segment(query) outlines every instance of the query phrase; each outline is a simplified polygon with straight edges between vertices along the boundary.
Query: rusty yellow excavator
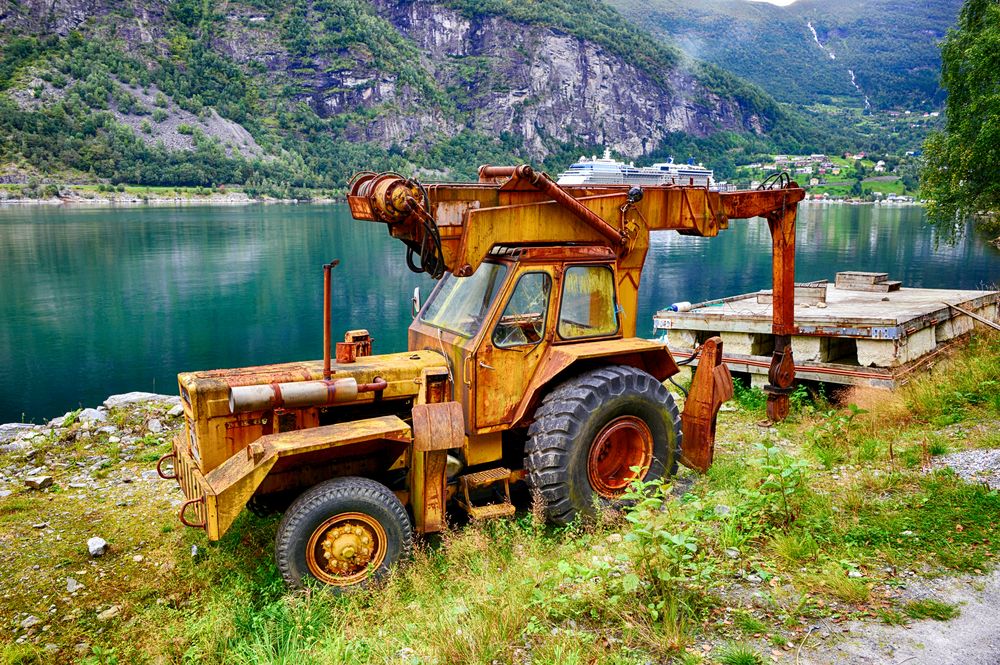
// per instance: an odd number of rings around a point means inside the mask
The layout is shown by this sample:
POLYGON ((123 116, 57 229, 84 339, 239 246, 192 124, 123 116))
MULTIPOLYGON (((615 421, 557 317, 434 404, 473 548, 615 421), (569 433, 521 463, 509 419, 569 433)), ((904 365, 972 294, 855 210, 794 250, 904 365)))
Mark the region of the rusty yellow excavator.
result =
POLYGON ((381 574, 410 551, 413 535, 442 530, 449 502, 476 520, 513 514, 510 484, 527 481, 552 522, 565 523, 617 502, 633 480, 653 480, 674 473, 679 462, 703 471, 712 463, 717 410, 733 392, 719 337, 703 342, 683 413, 662 383, 679 370, 665 345, 635 337, 639 285, 652 231, 674 231, 687 235, 714 237, 735 218, 765 217, 773 239, 773 329, 775 344, 767 389, 769 418, 785 417, 794 374, 792 356, 795 218, 803 190, 787 179, 766 190, 718 192, 700 186, 561 185, 527 165, 514 167, 481 167, 477 183, 423 184, 394 173, 360 173, 352 180, 348 200, 354 219, 381 223, 407 246, 407 264, 440 280, 424 304, 414 297, 414 316, 405 353, 374 355, 368 330, 350 330, 333 349, 330 315, 330 264, 325 267, 324 360, 179 374, 185 427, 157 468, 164 477, 177 479, 186 497, 178 516, 185 525, 204 529, 209 540, 221 539, 243 509, 287 505, 276 535, 276 558, 285 580, 295 586, 310 580, 345 588, 381 574))

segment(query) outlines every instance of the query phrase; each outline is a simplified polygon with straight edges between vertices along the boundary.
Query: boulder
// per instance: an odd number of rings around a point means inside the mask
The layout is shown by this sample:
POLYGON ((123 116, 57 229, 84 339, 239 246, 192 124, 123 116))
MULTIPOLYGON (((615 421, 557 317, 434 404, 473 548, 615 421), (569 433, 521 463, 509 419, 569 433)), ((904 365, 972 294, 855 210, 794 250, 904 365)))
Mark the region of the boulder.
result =
POLYGON ((88 551, 91 557, 99 557, 105 554, 108 548, 108 543, 103 538, 97 537, 93 537, 87 540, 88 551))
POLYGON ((108 397, 103 403, 108 409, 153 401, 158 402, 167 402, 173 404, 179 403, 179 397, 145 392, 134 391, 128 393, 113 395, 108 397))
POLYGON ((48 487, 53 484, 53 477, 45 475, 43 476, 29 476, 25 478, 25 484, 28 488, 40 490, 48 487))
POLYGON ((14 439, 19 433, 34 429, 34 425, 23 423, 9 423, 5 424, 0 424, 0 444, 14 439))
POLYGON ((97 619, 102 622, 107 621, 117 616, 120 612, 121 607, 114 605, 101 612, 97 615, 97 619))
POLYGON ((82 423, 107 422, 107 415, 105 411, 92 408, 88 408, 83 410, 77 415, 77 420, 82 423))

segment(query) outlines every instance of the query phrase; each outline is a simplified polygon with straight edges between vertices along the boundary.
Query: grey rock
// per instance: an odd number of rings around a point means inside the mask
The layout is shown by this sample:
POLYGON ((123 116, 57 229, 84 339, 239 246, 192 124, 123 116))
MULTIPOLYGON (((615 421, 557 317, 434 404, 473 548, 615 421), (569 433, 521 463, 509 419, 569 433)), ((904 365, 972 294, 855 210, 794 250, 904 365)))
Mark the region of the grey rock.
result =
POLYGON ((30 628, 41 623, 41 620, 37 617, 33 615, 30 615, 20 622, 20 627, 25 630, 30 628))
POLYGON ((731 512, 731 508, 727 505, 723 504, 719 504, 714 507, 714 513, 718 516, 728 516, 731 512))
POLYGON ((55 418, 49 421, 48 426, 56 428, 61 427, 67 418, 68 414, 55 418))
POLYGON ((97 537, 93 537, 87 540, 88 551, 91 557, 99 557, 105 554, 109 545, 103 538, 97 537))
POLYGON ((39 522, 41 523, 36 523, 31 526, 35 529, 43 529, 48 527, 50 523, 46 522, 39 522))
POLYGON ((746 580, 754 584, 758 584, 762 582, 762 578, 754 573, 750 575, 746 576, 746 580))
POLYGON ((119 431, 117 427, 113 425, 107 425, 97 429, 98 434, 99 433, 111 434, 115 434, 119 431))
POLYGON ((39 490, 47 488, 53 484, 53 478, 50 476, 29 476, 25 478, 25 485, 30 488, 39 490))
POLYGON ((71 577, 67 577, 67 583, 66 588, 68 593, 73 593, 81 589, 85 588, 85 585, 79 582, 75 579, 71 577))
POLYGON ((0 443, 0 453, 5 453, 21 451, 28 447, 31 443, 19 439, 15 439, 6 443, 0 443))
POLYGON ((853 578, 861 578, 864 576, 863 575, 860 571, 856 570, 850 570, 848 573, 848 577, 853 578))
POLYGON ((113 395, 108 397, 103 404, 109 409, 129 405, 143 403, 152 401, 159 402, 168 402, 172 404, 179 403, 179 397, 145 392, 134 391, 128 393, 113 395))
POLYGON ((740 551, 734 548, 727 548, 724 552, 727 557, 731 559, 738 559, 740 556, 740 551))
POLYGON ((4 443, 13 439, 20 433, 32 430, 35 426, 25 423, 8 423, 6 424, 0 424, 0 443, 4 443))
POLYGON ((163 432, 163 427, 161 421, 158 419, 154 418, 147 421, 147 429, 152 433, 157 434, 163 432))
POLYGON ((159 475, 155 469, 149 469, 141 472, 141 478, 146 481, 154 481, 159 479, 159 475))
POLYGON ((171 408, 167 413, 167 417, 178 417, 183 414, 183 406, 179 403, 171 408))
POLYGON ((92 408, 83 409, 76 418, 82 423, 105 422, 107 421, 107 415, 105 411, 92 408))
POLYGON ((121 609, 120 606, 114 605, 101 612, 97 616, 97 620, 104 622, 109 620, 119 615, 121 609))
POLYGON ((0 499, 5 498, 11 495, 13 492, 12 490, 4 489, 0 491, 0 499))

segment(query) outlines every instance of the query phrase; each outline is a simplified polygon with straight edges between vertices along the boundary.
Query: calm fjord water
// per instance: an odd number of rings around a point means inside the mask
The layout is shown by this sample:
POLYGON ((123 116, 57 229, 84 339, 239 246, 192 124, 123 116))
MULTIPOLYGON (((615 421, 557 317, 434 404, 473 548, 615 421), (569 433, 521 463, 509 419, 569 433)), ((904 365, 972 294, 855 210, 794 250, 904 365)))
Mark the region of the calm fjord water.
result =
MULTIPOLYGON (((419 285, 426 296, 433 283, 405 268, 405 246, 388 237, 384 226, 351 220, 347 206, 303 206, 80 208, 0 208, 0 422, 26 420, 39 422, 80 406, 96 406, 109 394, 134 390, 175 393, 177 372, 316 358, 321 357, 322 264, 337 257, 342 262, 334 272, 334 334, 361 326, 373 331, 376 353, 405 350, 411 290, 419 285)), ((801 205, 796 279, 831 278, 840 269, 887 271, 906 286, 977 288, 1000 282, 1000 252, 970 236, 955 246, 936 246, 932 232, 923 223, 923 209, 801 205)), ((770 286, 770 238, 764 221, 733 221, 732 228, 712 240, 665 233, 654 236, 640 293, 639 335, 651 335, 653 312, 679 300, 695 301, 766 288, 770 286)))

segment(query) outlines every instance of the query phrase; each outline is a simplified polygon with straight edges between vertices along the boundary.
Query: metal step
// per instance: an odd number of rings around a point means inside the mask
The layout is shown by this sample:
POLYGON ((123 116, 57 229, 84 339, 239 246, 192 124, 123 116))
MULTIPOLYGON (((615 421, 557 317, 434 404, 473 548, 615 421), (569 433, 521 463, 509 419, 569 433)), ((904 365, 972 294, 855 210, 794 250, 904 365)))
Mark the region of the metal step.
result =
POLYGON ((504 517, 510 516, 515 514, 515 508, 512 503, 507 502, 503 503, 488 504, 483 506, 465 506, 468 513, 474 520, 480 520, 504 517))
POLYGON ((511 470, 501 467, 463 475, 459 479, 464 486, 471 488, 479 488, 488 486, 501 481, 507 480, 511 474, 511 470))
POLYGON ((511 502, 510 495, 509 482, 511 471, 506 468, 500 467, 463 475, 459 477, 461 496, 456 502, 466 510, 472 519, 477 520, 505 517, 515 514, 515 508, 511 502), (497 483, 502 483, 503 491, 503 497, 500 502, 478 506, 473 505, 470 495, 470 489, 488 487, 497 483))

